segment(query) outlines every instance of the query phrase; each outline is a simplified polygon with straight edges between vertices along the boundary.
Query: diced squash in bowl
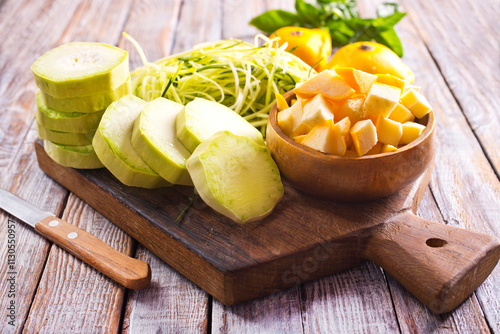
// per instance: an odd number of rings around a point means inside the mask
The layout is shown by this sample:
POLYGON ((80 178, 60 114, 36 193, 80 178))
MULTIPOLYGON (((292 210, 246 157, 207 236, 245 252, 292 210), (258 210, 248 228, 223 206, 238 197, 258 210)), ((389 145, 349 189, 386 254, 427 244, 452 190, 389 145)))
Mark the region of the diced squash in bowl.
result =
POLYGON ((298 143, 324 153, 351 157, 394 152, 418 138, 425 129, 425 125, 419 123, 421 118, 433 110, 426 98, 419 92, 420 88, 409 84, 398 78, 388 74, 372 74, 348 67, 334 67, 334 69, 323 71, 304 82, 297 85, 294 91, 295 95, 289 108, 286 100, 281 101, 278 96, 278 112, 277 117, 278 125, 284 133, 298 143))

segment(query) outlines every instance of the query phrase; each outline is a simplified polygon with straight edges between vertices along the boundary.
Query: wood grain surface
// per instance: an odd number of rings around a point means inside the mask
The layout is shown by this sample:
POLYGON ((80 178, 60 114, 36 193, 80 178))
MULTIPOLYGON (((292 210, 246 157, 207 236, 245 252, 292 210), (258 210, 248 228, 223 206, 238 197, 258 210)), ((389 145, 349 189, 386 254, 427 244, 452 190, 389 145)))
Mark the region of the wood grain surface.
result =
MULTIPOLYGON (((224 37, 239 37, 251 41, 256 30, 247 25, 248 18, 260 11, 273 8, 293 10, 293 0, 224 1, 162 0, 107 1, 85 0, 51 0, 33 1, 2 0, 0 4, 0 31, 3 37, 0 50, 0 186, 96 235, 120 251, 150 262, 153 273, 153 284, 146 290, 127 292, 104 276, 45 240, 31 229, 4 213, 0 213, 0 253, 6 254, 8 233, 7 220, 16 221, 16 326, 6 325, 9 274, 5 259, 0 268, 0 316, 2 333, 88 333, 211 332, 238 333, 272 332, 309 333, 491 333, 500 332, 500 270, 498 266, 473 295, 453 311, 442 315, 434 315, 388 274, 370 262, 351 270, 299 285, 273 295, 235 306, 222 305, 152 254, 99 214, 47 177, 37 166, 33 149, 36 133, 33 126, 36 88, 29 67, 38 56, 61 43, 77 40, 101 41, 120 46, 129 51, 132 69, 140 64, 137 52, 119 36, 124 29, 137 39, 151 60, 187 49, 197 42, 224 37)), ((402 9, 409 13, 397 26, 405 51, 404 61, 415 71, 417 82, 435 109, 438 121, 436 162, 430 185, 417 212, 420 217, 441 223, 500 236, 500 193, 498 149, 498 90, 500 70, 498 7, 497 1, 400 1, 402 9)), ((358 0, 360 12, 365 17, 373 16, 378 1, 358 0)))

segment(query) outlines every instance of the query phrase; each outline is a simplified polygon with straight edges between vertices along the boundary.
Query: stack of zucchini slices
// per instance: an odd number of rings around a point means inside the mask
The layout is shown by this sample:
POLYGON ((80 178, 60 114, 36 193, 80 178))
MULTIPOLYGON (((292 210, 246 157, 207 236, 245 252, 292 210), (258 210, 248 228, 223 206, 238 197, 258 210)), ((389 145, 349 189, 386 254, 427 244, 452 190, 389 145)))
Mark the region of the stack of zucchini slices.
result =
POLYGON ((102 116, 107 107, 113 102, 130 93, 131 89, 128 54, 123 50, 110 45, 98 43, 72 42, 62 45, 46 53, 35 62, 31 68, 34 74, 36 83, 39 89, 36 100, 38 108, 36 118, 39 137, 44 140, 44 147, 49 156, 60 164, 69 167, 85 169, 99 168, 103 166, 94 151, 92 144, 93 138, 102 116))

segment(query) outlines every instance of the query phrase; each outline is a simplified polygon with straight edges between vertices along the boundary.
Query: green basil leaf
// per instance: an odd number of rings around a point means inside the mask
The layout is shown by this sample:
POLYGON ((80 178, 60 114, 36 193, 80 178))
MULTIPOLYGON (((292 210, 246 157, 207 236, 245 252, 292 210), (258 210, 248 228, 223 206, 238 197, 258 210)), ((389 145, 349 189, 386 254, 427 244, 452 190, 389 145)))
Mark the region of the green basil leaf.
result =
POLYGON ((405 13, 398 12, 391 15, 374 19, 374 23, 373 24, 377 26, 384 27, 387 29, 391 28, 399 22, 406 14, 407 13, 405 13))
POLYGON ((297 14, 288 11, 280 10, 270 10, 252 19, 249 24, 255 26, 256 28, 269 34, 284 26, 295 26, 299 21, 297 14))
POLYGON ((332 40, 332 46, 337 47, 343 46, 349 43, 355 33, 346 23, 345 21, 338 20, 336 21, 330 21, 327 26, 330 35, 332 40))
POLYGON ((320 27, 322 23, 320 10, 315 6, 302 0, 296 0, 295 4, 295 8, 299 17, 302 21, 307 23, 313 27, 320 27))
POLYGON ((375 39, 375 41, 388 47, 394 51, 399 57, 403 57, 403 48, 400 40, 397 34, 393 28, 389 29, 381 32, 375 39))

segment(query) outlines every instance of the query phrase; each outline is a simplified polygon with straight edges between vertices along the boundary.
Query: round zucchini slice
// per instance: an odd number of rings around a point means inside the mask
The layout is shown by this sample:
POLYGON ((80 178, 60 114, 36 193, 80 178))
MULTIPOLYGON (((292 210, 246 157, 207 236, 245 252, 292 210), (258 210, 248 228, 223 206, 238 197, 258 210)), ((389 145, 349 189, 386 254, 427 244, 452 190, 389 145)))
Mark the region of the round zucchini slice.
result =
POLYGON ((87 96, 102 92, 112 91, 123 85, 129 76, 129 66, 128 53, 121 49, 107 44, 83 42, 72 42, 60 46, 49 51, 36 60, 31 67, 37 86, 44 92, 56 98, 67 98, 87 96))
POLYGON ((81 169, 96 169, 104 167, 96 155, 92 145, 76 146, 61 145, 44 140, 44 148, 47 154, 55 161, 63 166, 81 169))
POLYGON ((81 97, 67 98, 56 98, 42 91, 41 94, 43 103, 49 108, 60 111, 67 112, 90 113, 94 113, 103 109, 105 109, 113 102, 130 93, 131 91, 131 87, 130 78, 128 80, 116 89, 115 90, 102 92, 95 94, 81 97))
POLYGON ((36 97, 37 106, 36 119, 39 124, 47 129, 64 132, 81 133, 88 133, 96 130, 99 124, 101 118, 105 111, 105 109, 92 113, 75 113, 77 112, 70 113, 58 111, 47 107, 43 101, 40 90, 36 97))
POLYGON ((47 140, 51 142, 63 145, 78 146, 91 144, 95 133, 95 130, 87 133, 74 133, 58 131, 51 130, 44 127, 37 122, 37 128, 38 134, 41 139, 47 140))
POLYGON ((98 157, 106 168, 120 181, 127 186, 131 186, 147 188, 155 188, 171 185, 156 173, 136 152, 131 143, 132 133, 134 122, 144 106, 146 102, 139 98, 132 95, 128 95, 109 105, 102 118, 93 140, 93 147, 98 157))
POLYGON ((132 144, 134 148, 147 164, 161 176, 172 184, 187 185, 193 185, 186 167, 185 161, 191 154, 178 139, 176 135, 175 124, 176 116, 184 107, 183 105, 160 97, 145 105, 135 122, 132 137, 132 144))
POLYGON ((277 165, 272 158, 267 147, 257 144, 248 137, 238 136, 228 131, 224 131, 215 134, 210 138, 199 145, 187 161, 186 165, 196 189, 203 200, 216 211, 228 217, 239 224, 264 218, 270 213, 283 196, 284 190, 277 165))

